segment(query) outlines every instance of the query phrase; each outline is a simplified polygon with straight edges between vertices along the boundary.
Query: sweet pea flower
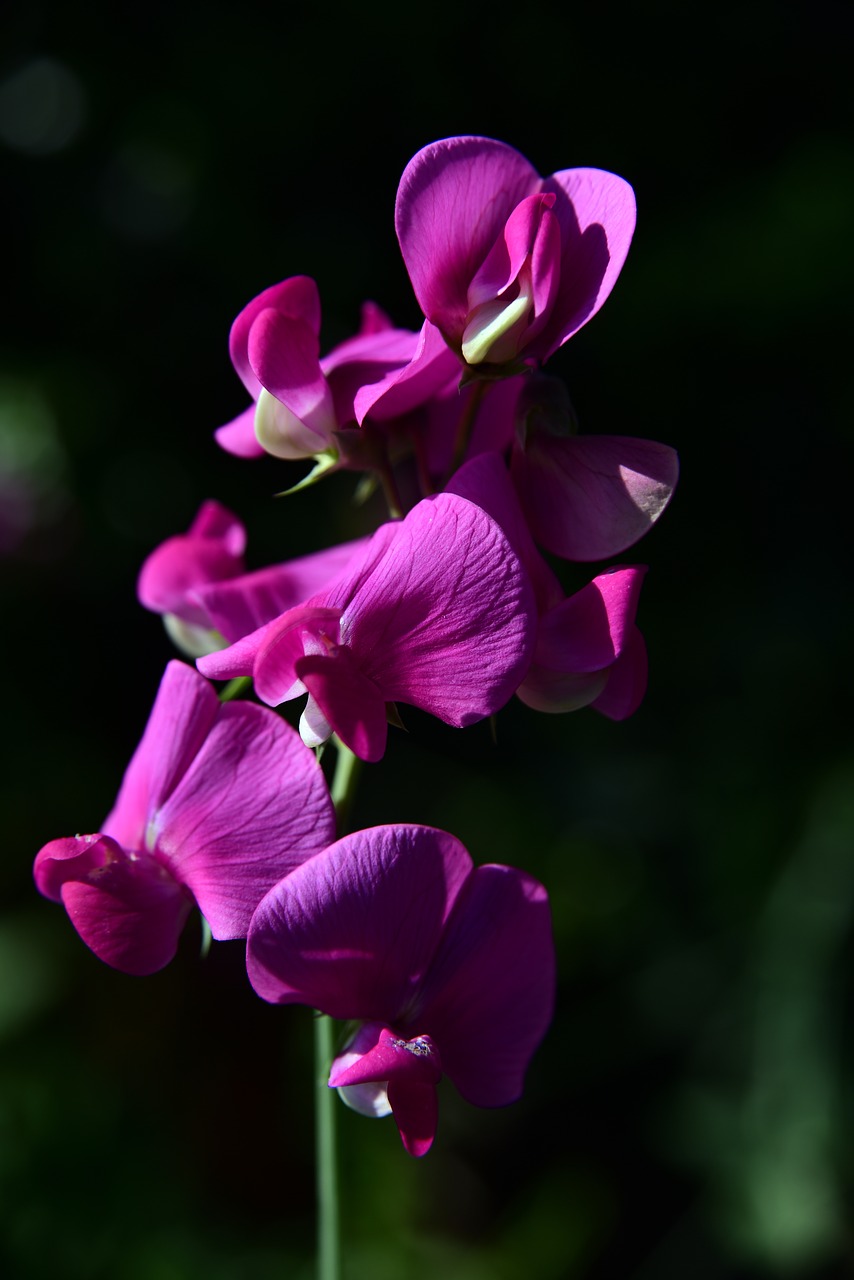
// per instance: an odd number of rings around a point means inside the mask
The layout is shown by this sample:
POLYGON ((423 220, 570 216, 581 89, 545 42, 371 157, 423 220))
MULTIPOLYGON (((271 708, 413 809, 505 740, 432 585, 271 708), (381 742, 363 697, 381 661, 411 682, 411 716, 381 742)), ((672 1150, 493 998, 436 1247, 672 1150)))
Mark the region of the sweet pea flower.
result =
POLYGON ((337 578, 368 541, 360 539, 250 573, 244 573, 245 529, 236 516, 216 502, 205 501, 187 533, 173 536, 156 548, 143 563, 136 588, 141 605, 163 616, 167 632, 181 650, 194 658, 221 649, 301 602, 337 578))
POLYGON ((385 826, 348 835, 296 870, 269 892, 254 914, 247 939, 247 970, 256 993, 273 1004, 304 1003, 336 1019, 359 1021, 362 1025, 333 1063, 329 1082, 356 1111, 375 1116, 393 1114, 406 1150, 413 1156, 424 1156, 434 1140, 438 1110, 436 1086, 444 1073, 468 1102, 485 1108, 507 1105, 521 1096, 526 1069, 551 1020, 555 985, 555 961, 547 896, 541 884, 517 869, 497 865, 475 866, 462 844, 451 834, 421 826, 385 826))
POLYGON ((384 753, 387 734, 387 703, 408 702, 459 728, 491 715, 508 701, 524 676, 533 649, 536 608, 528 576, 497 523, 475 504, 447 492, 418 503, 404 520, 383 525, 374 535, 363 558, 335 584, 224 650, 198 659, 199 670, 212 679, 252 676, 258 696, 272 707, 307 692, 310 696, 299 729, 307 745, 318 745, 334 732, 359 758, 376 762, 384 753))
POLYGON ((574 711, 588 705, 613 719, 624 720, 637 709, 647 688, 647 657, 645 644, 635 621, 640 590, 646 566, 617 566, 600 574, 574 594, 566 598, 557 579, 538 552, 503 462, 493 453, 472 460, 457 472, 449 488, 479 505, 498 522, 527 571, 535 592, 538 616, 536 643, 532 662, 516 692, 521 701, 535 710, 554 713, 574 711))
POLYGON ((396 197, 396 229, 403 257, 421 309, 465 365, 489 372, 527 362, 543 363, 597 312, 608 296, 625 261, 635 226, 635 199, 630 185, 614 174, 591 168, 562 170, 544 180, 515 149, 494 139, 462 136, 436 142, 419 151, 404 170, 396 197))
POLYGON ((194 594, 199 586, 244 574, 245 528, 233 513, 212 499, 203 504, 186 534, 174 535, 149 554, 142 567, 137 581, 137 597, 145 608, 162 615, 167 632, 178 648, 194 657, 222 646, 222 638, 214 632, 207 612, 194 594))
POLYGON ((249 303, 235 320, 230 333, 230 354, 235 368, 255 404, 215 433, 218 443, 229 452, 246 457, 262 456, 265 452, 282 459, 323 458, 328 470, 334 465, 371 467, 376 448, 368 432, 352 429, 363 425, 370 409, 402 381, 394 406, 381 415, 385 420, 405 412, 448 380, 449 369, 443 344, 428 334, 397 329, 375 303, 364 304, 360 332, 320 358, 320 298, 314 280, 298 275, 268 288, 249 303), (359 400, 359 393, 377 383, 377 395, 359 400))
POLYGON ((145 733, 126 771, 116 803, 98 833, 55 840, 42 847, 33 867, 37 888, 49 899, 62 903, 81 938, 106 964, 132 975, 151 974, 173 959, 181 931, 195 903, 217 939, 245 938, 254 907, 276 882, 334 837, 334 816, 325 781, 313 754, 304 747, 295 731, 268 709, 245 703, 221 704, 211 686, 190 666, 173 660, 167 666, 145 733))

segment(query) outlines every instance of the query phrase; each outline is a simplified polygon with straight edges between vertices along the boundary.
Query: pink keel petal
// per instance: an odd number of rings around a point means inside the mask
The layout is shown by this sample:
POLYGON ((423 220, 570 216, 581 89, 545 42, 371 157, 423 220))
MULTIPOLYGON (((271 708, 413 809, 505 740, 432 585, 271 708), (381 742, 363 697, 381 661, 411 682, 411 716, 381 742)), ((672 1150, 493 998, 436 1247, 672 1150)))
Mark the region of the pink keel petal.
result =
POLYGON ((643 536, 666 508, 678 479, 678 458, 672 448, 655 442, 625 437, 576 436, 565 439, 538 433, 528 437, 524 451, 514 449, 511 474, 535 539, 548 550, 569 560, 590 561, 617 555, 643 536))
POLYGON ((182 930, 192 906, 192 898, 157 860, 144 853, 128 852, 107 836, 89 836, 51 842, 37 857, 35 870, 38 887, 52 897, 61 899, 79 936, 102 961, 128 974, 145 975, 161 969, 174 957, 182 930))
POLYGON ((428 1151, 435 1137, 438 1115, 436 1086, 441 1076, 441 1064, 437 1050, 429 1036, 401 1037, 391 1028, 369 1024, 362 1027, 352 1045, 333 1065, 329 1081, 330 1087, 347 1088, 373 1082, 386 1083, 388 1100, 405 1148, 410 1155, 421 1157, 428 1151))
POLYGON ((359 758, 369 762, 377 762, 384 754, 387 736, 387 719, 384 699, 375 684, 357 668, 348 649, 341 648, 331 655, 310 655, 299 659, 295 665, 296 674, 320 708, 326 721, 341 740, 359 758))
POLYGON ((470 308, 462 344, 463 356, 469 363, 509 361, 524 350, 546 323, 560 285, 561 243, 559 224, 551 211, 556 196, 551 193, 532 195, 521 201, 509 218, 502 234, 473 280, 468 293, 470 308))

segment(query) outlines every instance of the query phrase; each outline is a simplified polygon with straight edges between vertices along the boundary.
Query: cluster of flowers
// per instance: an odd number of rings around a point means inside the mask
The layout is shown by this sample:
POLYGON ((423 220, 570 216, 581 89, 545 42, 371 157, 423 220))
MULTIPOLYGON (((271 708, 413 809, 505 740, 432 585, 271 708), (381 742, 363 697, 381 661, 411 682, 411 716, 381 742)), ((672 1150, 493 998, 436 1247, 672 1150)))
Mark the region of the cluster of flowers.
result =
POLYGON ((248 977, 259 996, 276 1003, 300 1002, 359 1026, 333 1064, 329 1084, 366 1115, 393 1114, 408 1152, 422 1155, 437 1129, 436 1084, 446 1073, 466 1099, 481 1106, 504 1105, 521 1095, 524 1072, 552 1017, 555 964, 545 889, 525 872, 505 866, 476 866, 453 835, 421 826, 378 827, 338 838, 329 790, 313 749, 331 738, 365 762, 382 758, 398 703, 411 704, 459 728, 497 713, 514 694, 535 711, 562 712, 589 705, 616 720, 633 713, 646 690, 646 651, 635 620, 643 566, 610 567, 567 598, 542 552, 586 563, 618 555, 643 535, 667 504, 677 479, 676 455, 662 444, 627 437, 580 436, 562 383, 541 373, 541 365, 601 307, 623 265, 634 228, 634 195, 623 179, 595 169, 564 170, 543 181, 517 151, 492 139, 457 137, 418 152, 403 173, 395 209, 398 240, 425 321, 419 333, 397 329, 374 303, 364 305, 360 332, 320 358, 320 302, 314 281, 296 276, 266 290, 243 310, 231 328, 231 359, 253 401, 245 413, 216 432, 220 446, 241 457, 314 458, 311 482, 339 468, 372 472, 384 486, 392 518, 368 538, 247 574, 244 531, 236 517, 215 502, 206 502, 187 533, 167 540, 143 565, 137 593, 199 667, 169 662, 148 725, 100 833, 51 841, 35 858, 40 892, 64 905, 79 935, 102 960, 130 974, 150 974, 170 961, 194 904, 217 939, 247 938, 248 977), (250 679, 260 702, 222 701, 209 680, 250 679), (298 733, 270 708, 307 694, 298 733))

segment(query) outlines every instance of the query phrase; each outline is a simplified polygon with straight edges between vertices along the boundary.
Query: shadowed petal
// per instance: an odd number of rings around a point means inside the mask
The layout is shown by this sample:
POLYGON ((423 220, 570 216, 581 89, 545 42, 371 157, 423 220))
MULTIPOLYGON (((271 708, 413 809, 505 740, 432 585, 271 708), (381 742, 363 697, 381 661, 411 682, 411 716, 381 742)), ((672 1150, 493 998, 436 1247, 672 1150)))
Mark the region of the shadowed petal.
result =
POLYGON ((596 671, 612 664, 622 651, 628 634, 633 629, 641 586, 646 570, 644 566, 616 567, 599 575, 583 588, 552 609, 541 620, 535 661, 556 670, 579 673, 596 671))
POLYGON ((546 889, 525 873, 506 866, 478 866, 459 896, 408 1025, 429 1027, 430 1034, 440 1048, 444 1070, 466 1100, 483 1107, 512 1103, 522 1093, 524 1073, 551 1020, 554 999, 555 959, 546 889))
POLYGON ((543 191, 557 194, 554 214, 560 224, 562 245, 561 274, 562 285, 544 331, 543 360, 549 356, 597 312, 609 295, 625 262, 636 224, 636 202, 631 186, 617 175, 597 169, 581 168, 559 171, 543 182, 543 191))
POLYGON ((232 643, 270 622, 283 613, 298 606, 344 573, 357 556, 364 554, 369 539, 360 539, 219 583, 212 583, 198 589, 196 594, 213 626, 232 643))
POLYGON ((368 1020, 395 1025, 400 1023, 429 966, 455 898, 471 870, 471 859, 461 843, 449 834, 418 826, 389 826, 353 833, 298 868, 267 895, 254 914, 248 936, 247 969, 256 993, 274 1003, 303 1002, 335 1018, 368 1020))
POLYGON ((614 720, 622 720, 633 714, 640 704, 646 691, 648 674, 648 664, 646 647, 642 636, 636 627, 629 632, 620 656, 610 669, 607 683, 602 694, 591 703, 594 709, 614 720))
POLYGON ((571 560, 588 561, 608 558, 625 550, 645 534, 667 506, 678 478, 678 459, 674 450, 656 442, 617 436, 577 436, 562 438, 536 433, 529 436, 524 450, 513 449, 512 478, 536 542, 555 554, 571 560))

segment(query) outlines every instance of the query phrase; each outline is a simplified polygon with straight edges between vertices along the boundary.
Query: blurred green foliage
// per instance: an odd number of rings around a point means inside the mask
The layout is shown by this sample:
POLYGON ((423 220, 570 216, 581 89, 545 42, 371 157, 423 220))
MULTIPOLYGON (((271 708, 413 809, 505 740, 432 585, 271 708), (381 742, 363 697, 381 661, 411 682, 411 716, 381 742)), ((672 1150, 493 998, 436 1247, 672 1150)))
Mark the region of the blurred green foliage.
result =
POLYGON ((854 171, 850 89, 851 10, 842 4, 721 6, 702 15, 699 39, 674 3, 610 10, 528 3, 515 24, 475 9, 270 10, 253 1, 92 11, 42 2, 6 15, 0 81, 0 158, 7 219, 0 383, 0 523, 7 761, 1 776, 8 845, 0 871, 0 1265, 11 1280, 264 1280, 313 1274, 310 1014, 267 1008, 248 988, 239 945, 217 945, 203 962, 192 928, 171 968, 144 982, 109 971, 84 949, 60 910, 35 896, 30 861, 48 838, 99 828, 171 653, 158 621, 137 608, 133 583, 143 556, 213 495, 246 519, 253 566, 305 552, 369 528, 377 509, 356 510, 346 475, 285 501, 272 500, 300 468, 227 459, 209 434, 245 404, 225 347, 232 317, 261 287, 301 271, 319 280, 326 347, 351 332, 366 296, 412 328, 419 322, 392 230, 393 197, 403 164, 423 144, 450 133, 483 132, 516 145, 543 171, 589 163, 621 172, 638 190, 639 230, 623 276, 603 312, 556 357, 585 430, 651 436, 680 449, 684 475, 671 511, 635 554, 650 565, 640 618, 651 652, 651 692, 634 720, 615 726, 588 713, 548 719, 514 705, 499 717, 497 746, 484 725, 459 734, 414 713, 362 785, 356 822, 425 821, 455 831, 477 859, 518 863, 551 889, 560 962, 559 1011, 518 1106, 492 1114, 468 1108, 443 1084, 439 1141, 424 1162, 407 1160, 392 1126, 341 1112, 347 1280, 431 1273, 449 1280, 646 1280, 837 1276, 854 1271, 851 994, 854 804, 851 745, 850 572, 844 553, 852 459, 850 321, 854 171))

